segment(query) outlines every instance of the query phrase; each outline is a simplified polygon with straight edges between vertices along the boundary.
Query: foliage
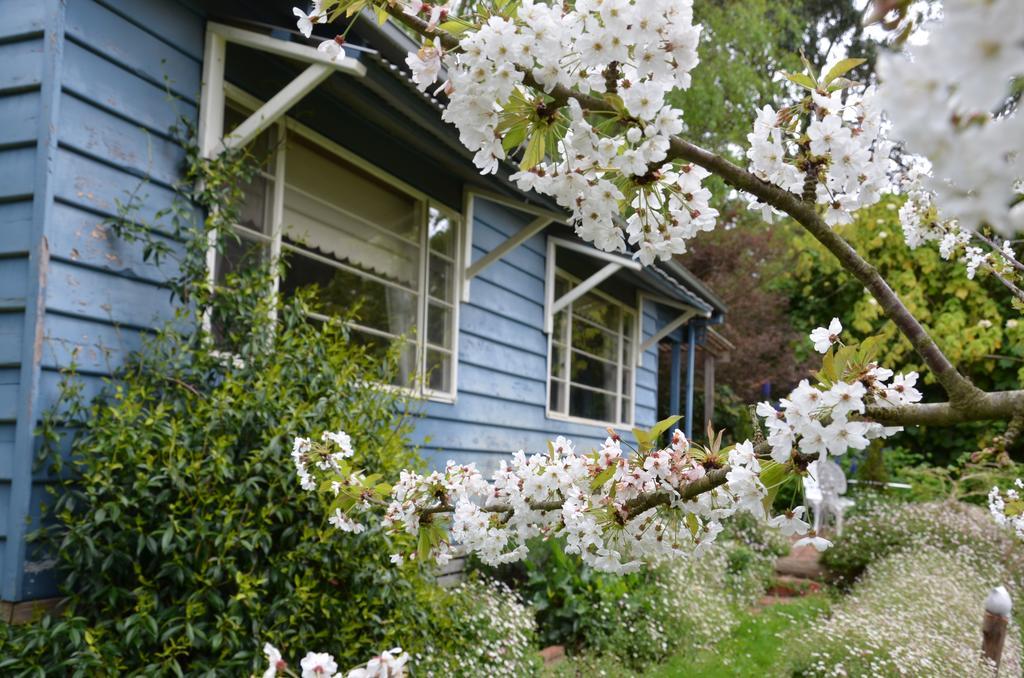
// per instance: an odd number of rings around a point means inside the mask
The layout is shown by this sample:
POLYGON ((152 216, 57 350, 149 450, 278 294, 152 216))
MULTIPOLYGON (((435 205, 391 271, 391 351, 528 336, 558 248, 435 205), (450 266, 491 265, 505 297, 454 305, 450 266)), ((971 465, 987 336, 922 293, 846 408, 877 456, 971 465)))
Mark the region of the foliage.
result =
POLYGON ((267 265, 228 275, 223 287, 211 288, 206 282, 207 233, 224 247, 253 164, 242 154, 226 153, 216 162, 198 161, 193 150, 186 185, 198 185, 150 225, 133 223, 134 203, 123 204, 124 218, 113 226, 121 239, 143 241, 151 260, 175 259, 176 276, 167 283, 180 305, 176 319, 127 360, 99 398, 88 404, 78 398, 73 374, 65 386, 65 409, 49 413, 43 432, 55 452, 63 426, 77 426, 52 514, 57 523, 39 536, 56 552, 69 602, 67 615, 0 632, 0 664, 6 674, 51 671, 77 675, 244 673, 262 663, 259 648, 267 640, 288 652, 312 645, 332 652, 342 665, 362 663, 380 648, 401 645, 410 650, 459 641, 458 637, 431 639, 432 619, 451 602, 434 603, 433 586, 415 572, 403 577, 388 561, 390 542, 380 529, 344 536, 326 525, 322 503, 299 490, 289 455, 292 439, 302 431, 344 428, 359 437, 358 461, 369 471, 394 480, 401 469, 421 466, 407 442, 413 405, 399 392, 372 385, 390 381, 396 367, 396 355, 374 356, 350 341, 342 319, 313 326, 305 316, 306 298, 272 302, 267 265), (173 231, 182 249, 160 248, 155 230, 173 231), (193 202, 206 208, 206 222, 196 222, 193 202), (216 338, 207 331, 204 318, 213 318, 216 338))
POLYGON ((505 584, 484 578, 474 577, 449 591, 442 591, 432 606, 429 638, 414 655, 411 663, 416 676, 444 678, 472 678, 489 675, 504 676, 525 676, 535 674, 540 667, 533 613, 505 584))
POLYGON ((891 501, 877 500, 846 522, 842 536, 835 540, 834 546, 822 554, 821 561, 840 582, 850 584, 872 564, 895 553, 910 551, 929 545, 941 550, 970 552, 981 561, 1006 564, 1010 572, 1024 584, 1024 554, 1007 532, 998 527, 984 509, 954 501, 919 503, 896 503, 891 501))
POLYGON ((531 544, 530 558, 516 568, 502 568, 501 576, 512 583, 533 606, 542 645, 562 644, 574 653, 592 657, 564 671, 579 670, 591 663, 639 670, 677 652, 713 642, 721 631, 735 623, 735 609, 750 603, 763 591, 772 578, 774 557, 789 549, 777 535, 748 515, 730 522, 728 534, 721 535, 715 548, 697 557, 622 576, 598 572, 564 553, 564 544, 557 539, 531 544))
MULTIPOLYGON (((966 544, 955 546, 921 545, 889 555, 871 565, 861 583, 833 609, 828 619, 805 630, 803 642, 797 646, 791 670, 799 676, 920 676, 945 675, 968 676, 993 675, 993 666, 984 664, 981 656, 979 627, 985 598, 991 588, 1006 581, 1007 572, 998 561, 986 557, 966 544)), ((1021 675, 1021 639, 1016 624, 1011 622, 1002 661, 1001 674, 1021 675)))
MULTIPOLYGON (((789 315, 789 300, 785 294, 773 288, 773 282, 787 270, 794 255, 784 241, 784 233, 761 222, 744 211, 733 215, 738 228, 717 229, 692 242, 687 253, 679 260, 722 299, 728 310, 726 324, 716 329, 736 347, 727 361, 717 363, 715 367, 716 382, 730 387, 740 400, 751 402, 762 397, 762 385, 767 383, 784 392, 808 373, 807 360, 798 359, 792 349, 806 337, 795 326, 789 315)), ((749 429, 749 414, 741 417, 749 429)), ((716 410, 726 403, 720 398, 716 410)), ((716 415, 716 424, 721 425, 721 421, 716 415)))
MULTIPOLYGON (((1011 309, 1010 294, 991 277, 967 279, 963 263, 944 262, 935 248, 908 249, 903 239, 898 214, 902 199, 888 196, 875 205, 858 211, 852 224, 838 227, 840 234, 880 272, 953 363, 979 387, 988 390, 1014 388, 1024 376, 1024 329, 1011 309)), ((886 316, 872 296, 811 236, 799 228, 788 226, 795 258, 787 272, 774 280, 774 285, 789 301, 789 314, 796 329, 807 333, 824 318, 839 315, 846 331, 855 339, 879 334, 886 349, 886 366, 898 371, 918 370, 925 379, 925 400, 945 397, 909 342, 886 316)), ((991 433, 989 424, 972 424, 944 430, 941 435, 926 427, 914 427, 889 441, 890 445, 923 451, 930 462, 942 464, 955 460, 961 452, 976 449, 978 437, 991 433)))

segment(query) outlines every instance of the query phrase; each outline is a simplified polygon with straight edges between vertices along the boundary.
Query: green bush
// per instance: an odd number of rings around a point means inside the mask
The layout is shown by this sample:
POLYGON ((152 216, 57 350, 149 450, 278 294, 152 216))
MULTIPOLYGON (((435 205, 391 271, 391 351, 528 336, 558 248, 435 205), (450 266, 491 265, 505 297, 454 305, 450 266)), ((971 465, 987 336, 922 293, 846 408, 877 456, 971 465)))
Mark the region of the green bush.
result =
MULTIPOLYGON (((356 443, 356 462, 367 472, 396 480, 401 469, 422 466, 408 442, 414 405, 399 391, 374 385, 394 382, 398 346, 380 355, 350 339, 342 319, 313 325, 306 316, 306 298, 281 301, 270 295, 269 266, 241 269, 211 290, 205 275, 208 233, 225 249, 247 179, 252 176, 252 160, 229 151, 212 164, 193 159, 186 184, 202 190, 158 216, 159 225, 134 224, 134 205, 122 205, 125 218, 112 225, 121 239, 142 241, 152 259, 174 258, 177 275, 166 283, 179 304, 178 316, 138 354, 131 356, 94 402, 81 401, 73 374, 65 383, 63 408, 49 413, 43 430, 51 451, 59 447, 59 430, 76 430, 48 527, 37 537, 57 555, 68 601, 67 612, 24 627, 0 626, 0 673, 7 675, 244 675, 263 666, 262 645, 270 641, 291 659, 311 650, 331 652, 342 668, 361 664, 384 648, 399 646, 414 655, 455 663, 481 640, 500 644, 498 615, 490 626, 477 627, 467 606, 487 597, 492 611, 515 603, 506 593, 472 589, 470 598, 442 591, 425 575, 398 570, 388 561, 395 548, 378 527, 354 536, 329 527, 321 500, 300 489, 290 455, 294 437, 344 428, 356 443), (175 252, 152 235, 158 227, 184 245, 175 252), (196 224, 191 200, 207 208, 207 220, 196 224)), ((521 655, 530 638, 528 630, 505 646, 521 655)), ((439 670, 435 675, 459 675, 458 670, 439 670)))
POLYGON ((416 601, 417 579, 405 580, 388 561, 389 541, 377 528, 358 535, 342 534, 326 525, 323 507, 298 487, 290 456, 291 439, 310 431, 345 429, 358 443, 358 461, 369 471, 396 478, 399 470, 420 463, 408 445, 408 405, 398 392, 369 385, 387 379, 392 363, 376 359, 349 341, 340 323, 311 326, 297 303, 280 307, 272 343, 240 345, 236 360, 223 360, 189 334, 167 329, 140 355, 133 358, 102 397, 77 413, 82 425, 72 447, 73 471, 53 509, 58 522, 53 535, 72 615, 88 628, 78 643, 24 650, 25 661, 77 669, 91 655, 108 671, 185 672, 245 672, 265 640, 285 649, 322 648, 353 664, 385 645, 417 643, 409 628, 426 628, 427 609, 416 601))
POLYGON ((502 568, 500 576, 511 583, 531 604, 536 614, 538 631, 542 645, 564 645, 573 655, 584 658, 561 671, 583 670, 591 665, 621 666, 638 671, 680 651, 692 649, 714 641, 735 622, 735 610, 754 601, 772 580, 774 558, 789 548, 755 520, 736 515, 716 547, 699 558, 675 562, 622 576, 598 572, 565 553, 561 540, 537 541, 531 545, 529 558, 521 565, 502 568))
POLYGON ((984 509, 959 502, 897 503, 889 501, 876 501, 849 519, 840 538, 836 539, 834 545, 822 554, 822 561, 839 583, 850 585, 873 563, 897 552, 913 550, 921 546, 929 546, 947 550, 966 549, 982 559, 1006 564, 1015 577, 1024 577, 1024 568, 1019 567, 1023 551, 1009 533, 997 526, 984 509))

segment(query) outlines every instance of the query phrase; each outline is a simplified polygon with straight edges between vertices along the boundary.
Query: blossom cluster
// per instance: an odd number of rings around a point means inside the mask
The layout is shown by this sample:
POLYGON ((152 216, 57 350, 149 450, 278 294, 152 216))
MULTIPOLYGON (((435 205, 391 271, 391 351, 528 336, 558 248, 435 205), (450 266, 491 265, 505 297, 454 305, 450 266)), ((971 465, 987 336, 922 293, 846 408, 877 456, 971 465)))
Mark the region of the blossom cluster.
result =
MULTIPOLYGON (((690 87, 701 27, 693 23, 692 0, 583 0, 570 4, 524 1, 508 16, 496 14, 461 36, 458 48, 447 52, 437 38, 406 58, 414 80, 425 91, 445 72, 448 79, 441 87, 449 99, 442 118, 456 126, 462 143, 475 154, 474 163, 483 173, 493 173, 521 147, 520 171, 512 177, 521 188, 550 196, 571 213, 571 221, 580 237, 607 251, 625 251, 627 243, 635 247, 634 255, 645 263, 686 251, 686 239, 714 227, 718 212, 709 206, 710 192, 701 185, 707 171, 667 162, 670 139, 683 129, 682 112, 665 102, 669 91, 690 87), (585 110, 577 100, 590 102, 592 110, 585 110)), ((447 13, 446 6, 405 0, 399 3, 408 15, 421 15, 431 28, 447 13)), ((319 3, 311 15, 296 9, 300 27, 307 35, 324 11, 320 5, 336 3, 319 3)), ((335 56, 339 53, 331 39, 323 44, 324 51, 335 56)))
POLYGON ((1020 539, 1024 539, 1024 501, 1019 490, 1024 490, 1024 480, 1019 478, 1015 480, 1014 486, 1002 492, 998 487, 993 487, 988 496, 989 510, 997 524, 1010 527, 1020 539))
MULTIPOLYGON (((865 449, 872 439, 889 436, 899 431, 900 427, 888 427, 862 419, 868 405, 897 406, 919 402, 923 395, 916 389, 917 373, 896 374, 872 361, 859 361, 851 359, 840 373, 825 375, 827 379, 815 385, 805 378, 777 408, 768 402, 759 403, 756 412, 765 421, 772 458, 779 463, 787 462, 795 448, 805 455, 815 455, 820 460, 845 453, 849 449, 865 449)), ((834 346, 840 345, 841 322, 834 318, 828 327, 817 328, 809 335, 817 351, 831 355, 834 346)), ((826 361, 826 365, 836 363, 834 358, 826 361)))
MULTIPOLYGON (((763 518, 766 489, 758 477, 759 465, 751 443, 745 442, 718 457, 692 446, 678 428, 666 448, 628 454, 618 436, 610 436, 594 454, 578 454, 572 442, 561 437, 552 442, 549 454, 526 455, 522 450, 503 462, 489 483, 472 466, 449 463, 444 471, 423 475, 405 472, 396 486, 383 523, 416 535, 421 530, 423 517, 442 506, 450 515, 450 537, 492 566, 522 559, 527 555, 526 541, 534 537, 565 537, 568 550, 598 570, 621 573, 638 570, 645 561, 698 554, 710 547, 722 529, 721 519, 743 509, 763 518), (683 496, 688 485, 728 463, 725 484, 691 498, 683 496), (655 496, 664 497, 664 502, 649 502, 655 496)), ((429 556, 443 562, 451 555, 447 541, 441 541, 431 551, 429 556)), ((396 563, 416 554, 395 554, 396 563)))
POLYGON ((888 176, 892 146, 883 133, 874 90, 870 87, 860 94, 849 93, 844 97, 844 90, 831 91, 824 83, 828 74, 823 72, 820 82, 801 105, 777 111, 767 104, 757 115, 752 132, 747 135, 751 147, 746 151, 753 173, 762 179, 794 193, 803 194, 813 191, 813 201, 825 207, 824 220, 830 225, 851 223, 854 210, 876 203, 889 183, 888 176))
MULTIPOLYGON (((1024 205, 1018 201, 1022 192, 1021 181, 1024 176, 1024 118, 1010 102, 1011 80, 1024 74, 1024 15, 1019 0, 951 0, 943 5, 942 20, 927 24, 928 42, 910 48, 907 54, 882 55, 877 65, 881 81, 878 97, 892 123, 894 137, 904 140, 908 151, 924 156, 930 165, 929 176, 924 177, 920 187, 934 195, 941 221, 957 220, 962 228, 972 231, 985 224, 1007 238, 1024 229, 1024 205)), ((911 222, 909 240, 915 240, 918 228, 911 222)))
POLYGON ((502 462, 489 481, 474 466, 449 461, 444 469, 425 474, 403 470, 393 487, 351 468, 352 447, 348 436, 341 432, 324 434, 320 442, 300 437, 293 448, 297 472, 304 489, 318 489, 330 499, 330 523, 343 530, 357 533, 366 527, 351 516, 383 509, 382 525, 395 535, 399 551, 390 557, 395 564, 431 560, 442 565, 452 558, 456 542, 488 564, 497 565, 524 559, 530 538, 565 538, 566 550, 598 570, 619 573, 634 571, 651 562, 699 555, 709 550, 723 529, 722 520, 739 512, 748 513, 789 535, 804 535, 799 543, 827 549, 829 542, 810 531, 799 509, 770 519, 767 482, 773 486, 795 473, 815 470, 813 465, 852 449, 864 449, 871 439, 888 436, 901 429, 883 426, 866 418, 868 406, 899 406, 920 401, 916 373, 895 375, 870 358, 877 341, 866 340, 859 346, 844 346, 840 339, 842 324, 835 318, 829 326, 812 331, 811 340, 825 354, 816 385, 804 380, 777 408, 766 401, 756 407, 769 434, 762 450, 748 440, 722 449, 720 436, 710 435, 707 446, 693 444, 677 428, 664 448, 655 444, 679 417, 666 419, 648 431, 636 431, 639 449, 629 451, 614 431, 595 452, 580 455, 571 441, 559 436, 544 454, 516 453, 502 462))
POLYGON ((365 666, 357 667, 343 674, 339 670, 337 662, 331 654, 319 652, 308 652, 300 661, 300 674, 293 673, 279 650, 270 643, 266 643, 263 650, 269 665, 263 674, 263 678, 274 678, 279 675, 290 676, 300 676, 300 678, 339 678, 343 675, 347 678, 403 678, 406 674, 405 667, 409 660, 409 655, 397 647, 383 652, 379 655, 372 658, 365 666))

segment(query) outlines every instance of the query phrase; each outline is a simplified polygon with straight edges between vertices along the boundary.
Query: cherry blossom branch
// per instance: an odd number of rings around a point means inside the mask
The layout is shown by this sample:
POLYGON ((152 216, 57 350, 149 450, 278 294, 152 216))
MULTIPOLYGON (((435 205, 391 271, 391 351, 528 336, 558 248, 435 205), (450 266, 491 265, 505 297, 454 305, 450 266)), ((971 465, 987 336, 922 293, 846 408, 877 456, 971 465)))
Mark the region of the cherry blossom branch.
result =
MULTIPOLYGON (((949 397, 949 402, 932 406, 913 404, 887 410, 884 415, 887 422, 910 424, 924 419, 932 423, 950 423, 991 418, 1006 419, 1012 417, 1018 400, 1024 398, 1024 391, 988 394, 974 386, 953 364, 878 271, 826 223, 813 202, 784 188, 771 184, 719 155, 698 146, 677 135, 670 136, 666 161, 682 161, 695 164, 720 177, 731 186, 752 195, 760 201, 790 216, 819 241, 874 297, 886 315, 910 342, 949 397)), ((584 111, 605 110, 609 105, 603 98, 583 93, 562 85, 546 88, 528 70, 523 72, 523 84, 538 92, 544 92, 551 99, 543 104, 548 115, 574 98, 584 111)), ((398 5, 388 5, 386 10, 394 19, 428 39, 435 39, 446 50, 459 51, 459 39, 445 31, 432 27, 424 20, 406 13, 398 5)))

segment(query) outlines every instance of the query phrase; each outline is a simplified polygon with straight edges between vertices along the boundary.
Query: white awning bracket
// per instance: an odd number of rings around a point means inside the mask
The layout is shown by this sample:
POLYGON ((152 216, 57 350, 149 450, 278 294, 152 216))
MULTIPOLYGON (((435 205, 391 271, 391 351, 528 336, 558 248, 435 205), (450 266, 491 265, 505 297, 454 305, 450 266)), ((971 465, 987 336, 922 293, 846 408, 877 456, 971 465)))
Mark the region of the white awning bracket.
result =
POLYGON ((553 302, 551 309, 551 315, 553 316, 570 304, 575 301, 594 288, 602 282, 622 269, 622 265, 616 262, 612 262, 607 264, 599 270, 581 282, 564 295, 553 302))
POLYGON ((649 349, 671 333, 688 322, 692 318, 696 315, 696 310, 691 309, 685 312, 664 326, 647 339, 638 347, 636 363, 639 367, 642 363, 642 357, 649 349))
POLYGON ((206 52, 204 60, 201 99, 200 150, 205 158, 214 158, 228 148, 238 148, 246 145, 279 119, 334 72, 342 72, 358 77, 365 77, 366 67, 357 60, 347 56, 333 61, 314 47, 295 43, 251 31, 210 21, 207 25, 206 52), (223 129, 224 77, 227 43, 244 46, 309 64, 307 68, 251 115, 225 138, 223 129))

